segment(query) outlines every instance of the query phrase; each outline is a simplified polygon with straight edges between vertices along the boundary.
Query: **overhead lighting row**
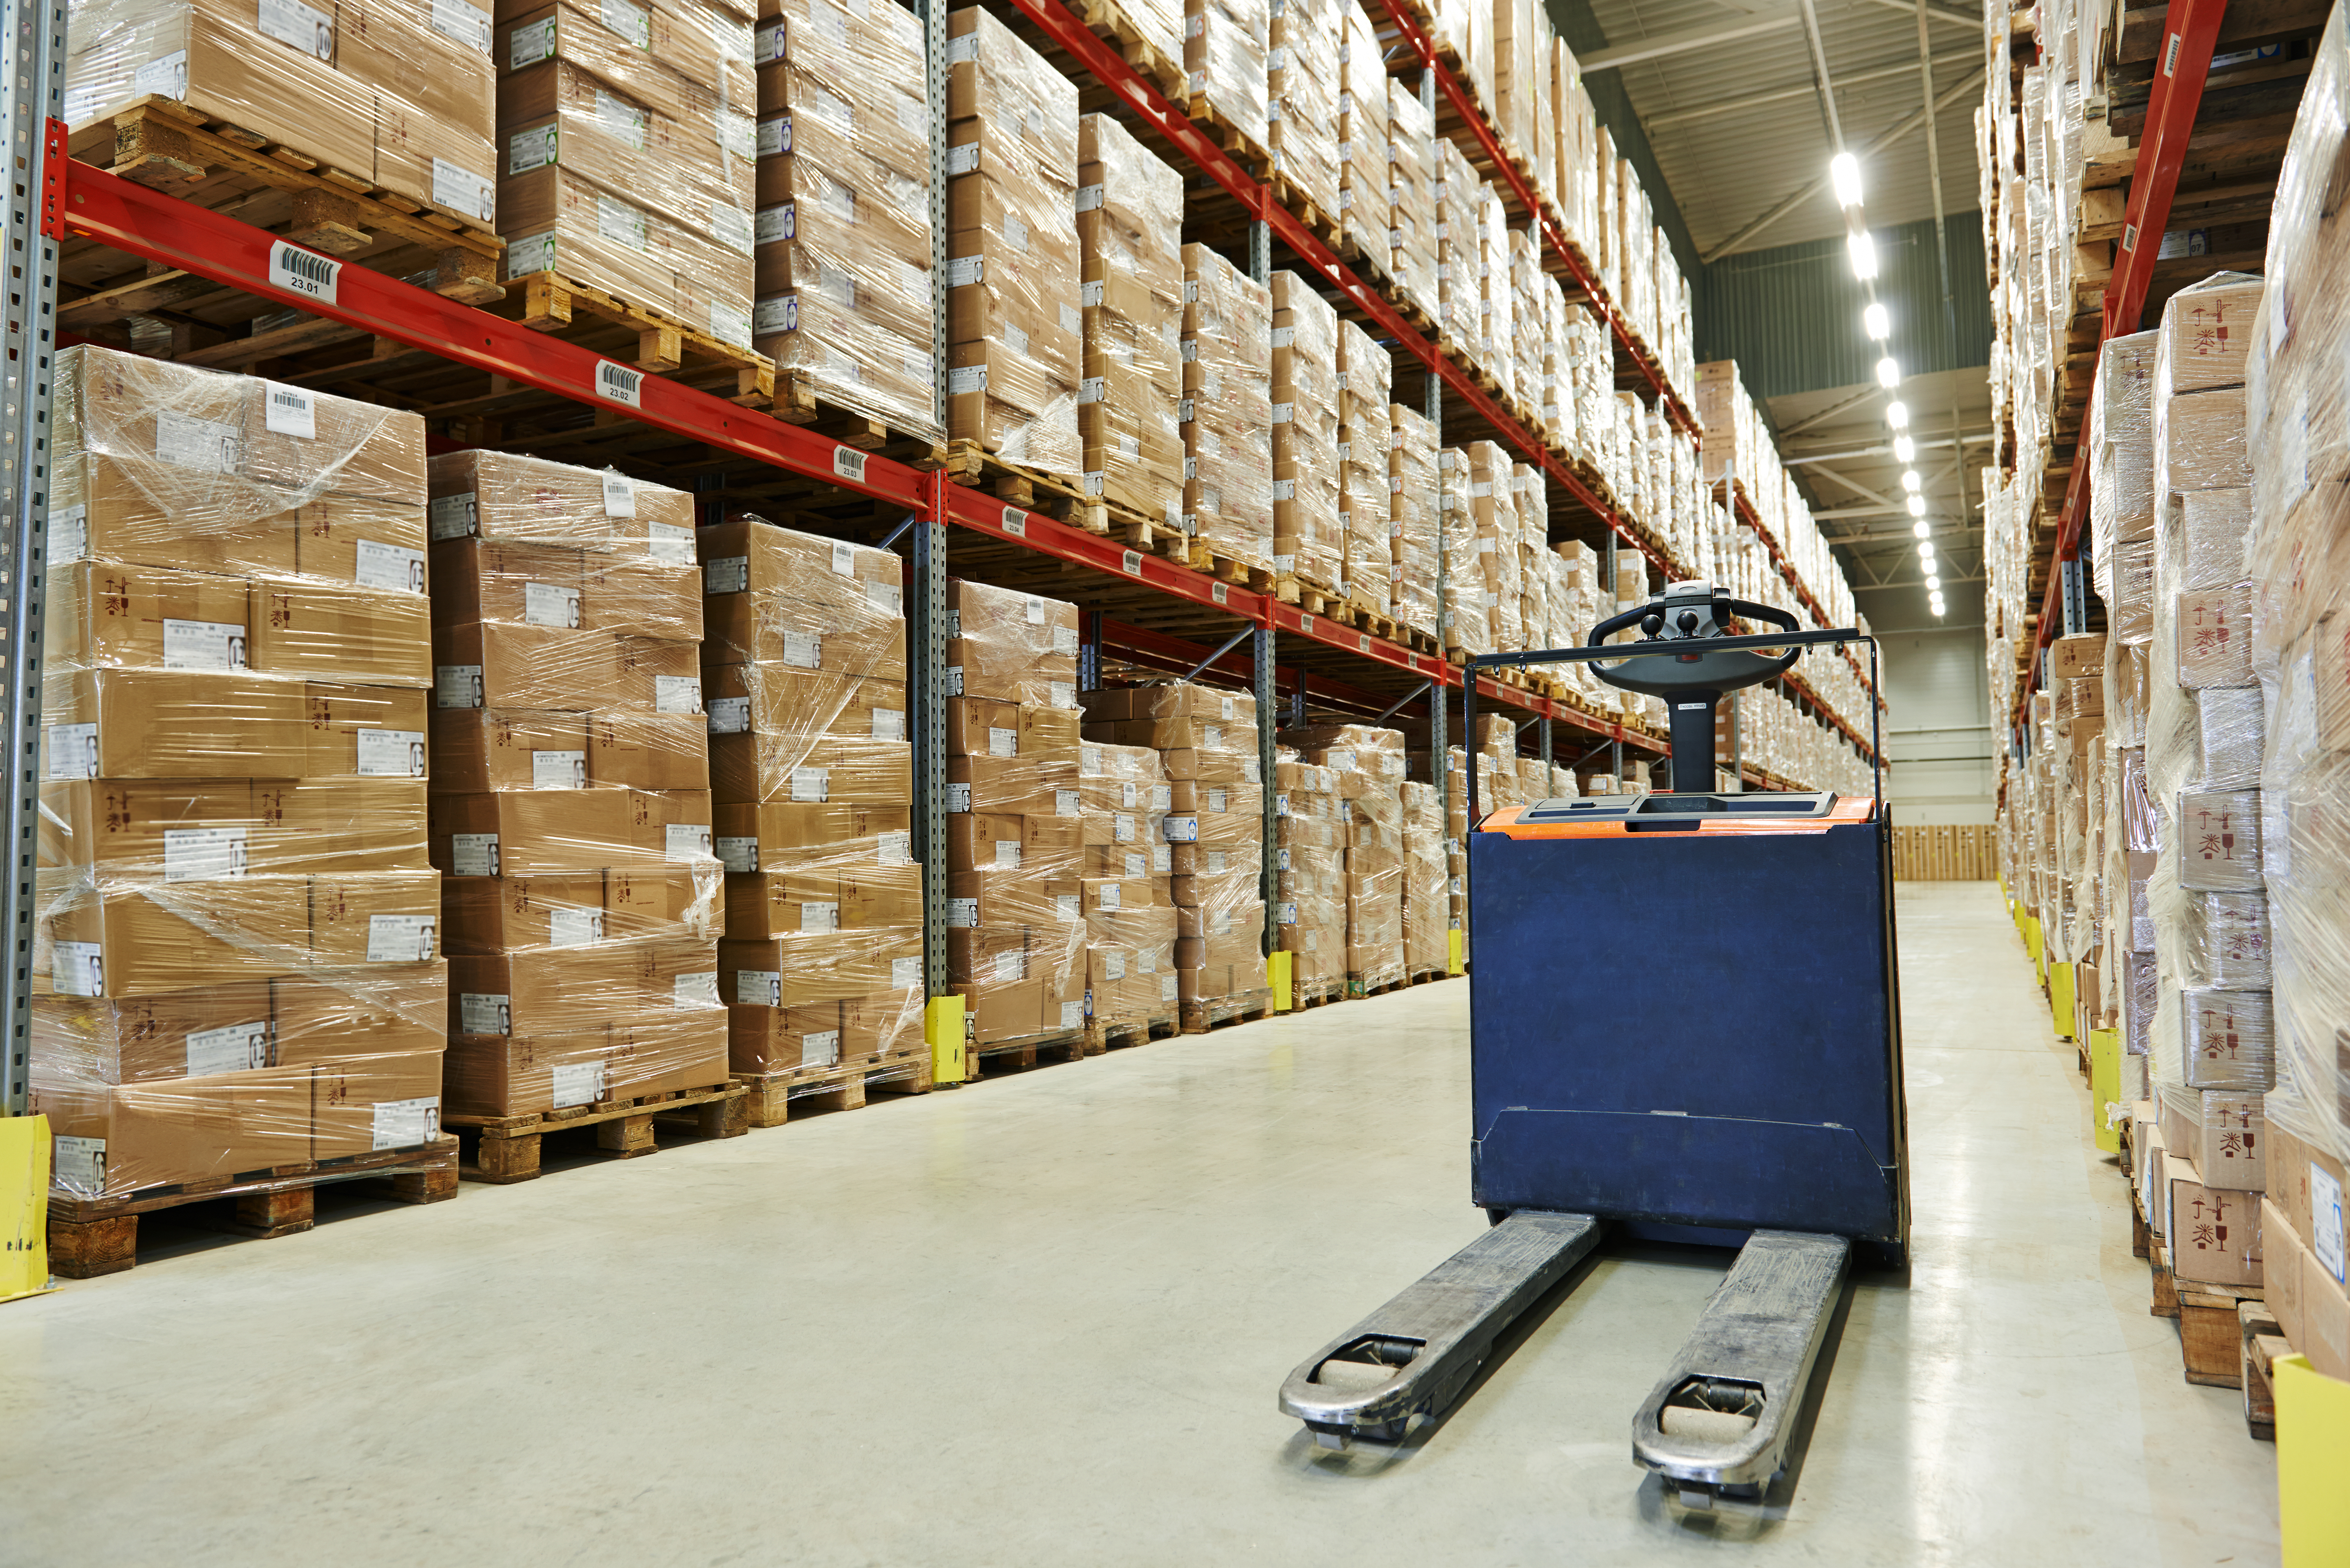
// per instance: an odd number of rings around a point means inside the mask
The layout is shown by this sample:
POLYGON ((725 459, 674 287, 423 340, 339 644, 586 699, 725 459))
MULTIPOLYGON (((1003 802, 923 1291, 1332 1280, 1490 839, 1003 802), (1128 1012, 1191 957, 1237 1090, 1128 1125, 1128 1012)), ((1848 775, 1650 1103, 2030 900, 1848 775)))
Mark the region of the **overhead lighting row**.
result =
MULTIPOLYGON (((1859 162, 1852 153, 1840 151, 1830 161, 1830 176, 1835 197, 1846 216, 1847 254, 1853 272, 1868 295, 1861 320, 1866 337, 1883 348, 1890 337, 1890 317, 1886 306, 1875 298, 1874 284, 1879 272, 1876 248, 1862 211, 1863 185, 1859 162)), ((1897 461, 1905 465, 1902 479, 1906 508, 1910 518, 1932 614, 1939 619, 1946 613, 1931 527, 1927 520, 1921 477, 1914 467, 1916 443, 1908 433, 1908 410, 1898 395, 1887 401, 1884 411, 1897 461)), ((1876 379, 1887 392, 1898 393, 1903 379, 1899 362, 1888 352, 1883 352, 1876 366, 1876 379)))

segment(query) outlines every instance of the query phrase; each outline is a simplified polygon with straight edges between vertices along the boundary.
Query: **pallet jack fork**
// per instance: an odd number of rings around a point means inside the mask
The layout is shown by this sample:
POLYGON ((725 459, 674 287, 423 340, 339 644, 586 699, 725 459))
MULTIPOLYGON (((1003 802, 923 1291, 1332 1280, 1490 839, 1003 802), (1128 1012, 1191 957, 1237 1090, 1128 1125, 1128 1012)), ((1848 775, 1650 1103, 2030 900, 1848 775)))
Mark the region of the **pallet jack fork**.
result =
POLYGON ((1540 802, 1479 819, 1473 774, 1469 781, 1473 1105, 1472 1191, 1493 1227, 1294 1370, 1279 1398, 1325 1448, 1401 1440, 1415 1417, 1438 1417, 1464 1393, 1508 1327, 1554 1293, 1609 1234, 1720 1242, 1744 1238, 1736 1260, 1631 1423, 1636 1462, 1662 1475, 1684 1505, 1756 1497, 1780 1474, 1856 1247, 1906 1259, 1908 1201, 1890 884, 1890 831, 1878 786, 1866 800, 1820 793, 1718 794, 1679 784, 1712 779, 1714 711, 1722 693, 1782 674, 1813 644, 1871 641, 1856 630, 1802 633, 1787 613, 1686 582, 1594 628, 1586 649, 1482 658, 1477 664, 1589 660, 1610 683, 1665 698, 1672 717, 1675 793, 1540 802), (1560 1009, 1550 980, 1562 955, 1596 969, 1638 971, 1669 950, 1680 982, 1734 1029, 1661 1032, 1640 1000, 1560 1009), (1732 617, 1774 623, 1784 634, 1731 636, 1732 617), (1647 641, 1607 646, 1605 638, 1638 622, 1647 641))

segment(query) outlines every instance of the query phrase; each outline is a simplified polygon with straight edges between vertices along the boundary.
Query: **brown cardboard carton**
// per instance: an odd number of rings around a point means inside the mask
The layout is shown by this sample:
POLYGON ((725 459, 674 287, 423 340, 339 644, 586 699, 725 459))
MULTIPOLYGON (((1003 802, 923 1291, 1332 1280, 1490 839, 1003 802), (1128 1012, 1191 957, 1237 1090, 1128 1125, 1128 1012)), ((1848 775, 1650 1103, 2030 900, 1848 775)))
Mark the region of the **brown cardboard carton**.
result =
POLYGON ((2298 1350, 2308 1343, 2304 1310, 2305 1272, 2313 1267, 2305 1247, 2281 1210, 2263 1197, 2261 1203, 2263 1251, 2263 1302, 2274 1315, 2284 1337, 2298 1350))
POLYGON ((313 875, 308 888, 311 962, 327 967, 344 968, 379 964, 407 964, 426 961, 436 956, 440 908, 440 876, 433 870, 313 875))
POLYGON ((313 961, 308 877, 293 875, 241 877, 180 884, 152 882, 100 892, 82 890, 62 899, 45 921, 50 946, 50 985, 60 995, 138 996, 271 974, 307 966, 313 961))
POLYGON ((443 1043, 436 1038, 419 1049, 395 1053, 386 1042, 376 1042, 338 1061, 317 1065, 311 1083, 311 1158, 328 1160, 384 1149, 421 1147, 439 1139, 443 1043))
POLYGON ((474 621, 502 621, 577 629, 583 623, 582 586, 587 551, 577 545, 489 540, 468 535, 433 541, 429 552, 435 618, 448 626, 474 621))
POLYGON ((518 949, 570 947, 606 939, 605 876, 601 871, 500 877, 451 877, 442 883, 443 947, 448 953, 493 955, 518 949))
POLYGON ((751 940, 730 936, 718 944, 720 994, 729 1005, 794 1006, 849 1000, 896 986, 921 984, 921 961, 918 950, 909 954, 906 935, 898 929, 868 932, 824 930, 751 940))
POLYGON ((358 971, 318 971, 278 977, 269 983, 274 1061, 279 1064, 308 1063, 328 1064, 359 1056, 440 1051, 446 1039, 447 972, 445 964, 436 961, 358 971))
POLYGON ((428 767, 427 733, 432 695, 421 688, 363 686, 312 681, 304 688, 303 711, 307 742, 300 772, 311 780, 340 778, 426 778, 428 767))
POLYGON ((2208 1186, 2229 1190, 2260 1192, 2266 1187, 2267 1131, 2262 1096, 2210 1091, 2200 1094, 2201 1116, 2191 1144, 2196 1168, 2208 1186))
POLYGON ((44 996, 36 999, 32 1026, 33 1054, 49 1073, 100 1083, 130 1083, 209 1075, 276 1064, 270 984, 257 981, 203 986, 148 997, 125 999, 44 996))
POLYGON ((479 709, 435 711, 431 718, 432 754, 435 766, 432 784, 436 793, 588 788, 590 714, 543 710, 479 709))
POLYGON ((750 873, 768 869, 839 869, 847 858, 869 857, 877 865, 889 858, 910 858, 910 813, 906 807, 785 803, 765 805, 718 804, 714 808, 714 851, 729 871, 750 873))
MULTIPOLYGON (((843 1053, 848 1058, 914 1054, 927 1061, 928 1051, 923 1033, 924 991, 920 985, 894 987, 846 1003, 843 1010, 843 1053)), ((909 931, 909 940, 919 950, 919 932, 909 931)))
POLYGON ((892 742, 907 740, 905 687, 899 680, 732 660, 704 663, 702 672, 710 732, 716 738, 747 732, 786 743, 819 733, 892 742))
POLYGON ((2261 1282, 2260 1200, 2242 1192, 2206 1187, 2190 1160, 2174 1153, 2165 1158, 2169 1227, 2167 1237, 2174 1273, 2180 1282, 2256 1286, 2261 1282))
POLYGON ((432 636, 436 707, 442 709, 494 708, 588 709, 596 694, 616 692, 622 683, 619 640, 607 633, 506 622, 473 622, 434 627, 432 636))
POLYGON ((262 672, 377 685, 427 685, 432 680, 427 655, 431 614, 430 600, 407 589, 387 590, 304 581, 260 581, 254 586, 250 656, 252 668, 262 672))
POLYGON ((587 781, 593 787, 621 787, 648 790, 703 790, 710 783, 706 722, 699 713, 646 713, 609 710, 588 715, 587 781))
POLYGON ((44 625, 46 646, 52 668, 59 670, 114 666, 161 669, 217 649, 227 669, 244 668, 250 662, 251 587, 244 578, 98 561, 76 561, 50 574, 44 625))
POLYGON ((292 778, 301 774, 305 750, 301 686, 228 669, 83 670, 49 677, 44 688, 44 778, 292 778))
POLYGON ((706 862, 691 867, 671 866, 660 869, 616 868, 605 873, 606 935, 615 940, 691 936, 698 940, 712 940, 723 927, 724 877, 718 868, 706 862))
POLYGON ((253 804, 260 825, 247 848, 248 859, 317 872, 429 871, 426 784, 421 781, 405 778, 307 781, 290 784, 259 782, 253 786, 253 804))
POLYGON ((902 807, 911 797, 911 755, 909 742, 827 734, 804 741, 738 732, 711 737, 710 779, 713 793, 731 803, 833 804, 902 807))
POLYGON ((508 1034, 519 1037, 556 1035, 603 1029, 646 1002, 610 945, 592 943, 490 954, 453 954, 448 959, 450 1033, 452 1036, 508 1034))
POLYGON ((711 791, 673 789, 662 791, 629 790, 630 855, 615 865, 648 867, 686 866, 713 854, 712 831, 713 808, 711 791))
POLYGON ((842 1059, 844 1002, 837 1000, 797 1006, 730 1005, 728 1012, 729 1066, 733 1073, 759 1075, 831 1065, 842 1059))
POLYGON ((430 802, 430 847, 432 865, 450 875, 516 876, 552 872, 592 871, 641 861, 630 794, 619 791, 577 790, 537 790, 434 795, 430 802))

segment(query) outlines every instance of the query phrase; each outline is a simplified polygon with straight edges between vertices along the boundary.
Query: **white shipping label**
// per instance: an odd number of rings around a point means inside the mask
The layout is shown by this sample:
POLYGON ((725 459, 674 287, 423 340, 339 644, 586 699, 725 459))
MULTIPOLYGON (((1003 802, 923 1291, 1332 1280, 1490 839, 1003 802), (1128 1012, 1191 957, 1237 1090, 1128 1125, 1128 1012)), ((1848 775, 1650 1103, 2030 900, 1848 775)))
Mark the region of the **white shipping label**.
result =
POLYGON ((868 604, 885 615, 895 618, 903 615, 903 588, 899 585, 868 582, 863 587, 868 604))
POLYGON ((1017 730, 1014 728, 991 727, 988 732, 988 755, 997 758, 1010 758, 1017 755, 1017 730))
POLYGON ((1197 816, 1183 815, 1170 815, 1163 818, 1162 834, 1169 843, 1196 843, 1200 835, 1197 816))
POLYGON ((691 565, 695 557, 694 531, 690 528, 657 523, 648 523, 648 554, 652 560, 669 565, 691 565))
POLYGON ((993 979, 997 983, 1009 983, 1025 977, 1025 954, 1019 949, 995 953, 993 961, 993 979))
POLYGON ((561 948, 592 945, 601 942, 605 936, 605 913, 602 909, 556 906, 548 909, 549 945, 561 948))
POLYGON ((156 412, 156 458, 165 463, 222 474, 234 473, 242 462, 242 441, 236 427, 228 424, 185 416, 166 410, 156 412))
POLYGON ((368 962, 418 963, 429 961, 433 958, 437 916, 423 915, 377 915, 369 917, 367 959, 368 962))
POLYGON ((99 777, 96 723, 48 726, 46 736, 47 752, 47 778, 55 781, 99 777))
POLYGON ((690 863, 712 854, 712 827, 704 824, 666 824, 664 827, 665 861, 672 863, 690 863))
POLYGON ((886 709, 872 709, 870 712, 870 733, 873 740, 905 741, 908 737, 905 713, 902 710, 886 709))
POLYGON ((1179 992, 1179 980, 1175 971, 1170 971, 1160 975, 1160 995, 1162 1002, 1177 1000, 1179 992))
POLYGON ((781 988, 780 971, 737 971, 735 1002, 742 1005, 780 1006, 781 988))
POLYGON ((802 1061, 804 1065, 828 1065, 837 1062, 839 1057, 840 1033, 838 1030, 809 1032, 802 1036, 802 1061))
POLYGON ((720 558, 706 562, 702 566, 703 592, 707 594, 736 593, 748 591, 748 556, 720 558))
POLYGON ((701 681, 698 676, 655 675, 656 712, 671 714, 693 714, 702 711, 701 681))
MULTIPOLYGON (((132 96, 158 95, 182 101, 187 97, 187 50, 182 49, 160 57, 138 67, 133 76, 132 96)), ((94 113, 98 106, 94 102, 84 115, 68 114, 68 123, 78 123, 89 113, 94 113)))
POLYGON ((715 971, 678 974, 673 981, 673 1006, 679 1008, 718 1007, 723 1005, 718 992, 718 977, 715 971))
POLYGON ((511 1007, 509 995, 495 993, 460 993, 460 1025, 462 1033, 505 1035, 511 1033, 511 1007))
POLYGON ((172 829, 164 832, 164 880, 170 882, 243 877, 248 871, 248 846, 245 827, 225 827, 172 829))
POLYGON ((947 809, 950 814, 970 812, 972 808, 971 786, 969 783, 950 782, 947 786, 947 809))
POLYGON ((891 961, 891 984, 894 989, 909 989, 921 986, 925 983, 924 961, 919 956, 893 958, 891 961))
POLYGON ((908 867, 915 864, 910 850, 910 832, 903 830, 883 832, 877 836, 877 864, 884 867, 908 867))
POLYGON ((960 258, 950 258, 948 265, 948 286, 950 289, 982 285, 984 281, 984 258, 981 254, 960 258))
POLYGON ((540 60, 553 57, 555 50, 556 19, 551 16, 542 21, 518 27, 510 35, 508 69, 518 70, 540 60))
POLYGON ((1055 789, 1055 816, 1076 817, 1081 815, 1080 792, 1075 789, 1055 789))
POLYGON ((260 31, 322 61, 332 61, 335 54, 334 18, 296 0, 258 0, 257 23, 260 31))
POLYGON ((102 1196, 106 1182, 106 1143, 105 1139, 59 1134, 54 1140, 53 1186, 65 1191, 83 1197, 102 1196))
POLYGON ((474 492, 432 499, 428 505, 429 531, 431 539, 437 540, 471 536, 478 533, 478 511, 476 495, 474 492))
POLYGON ((974 898, 951 898, 947 900, 948 909, 948 923, 952 927, 966 929, 975 928, 978 924, 978 900, 974 898))
POLYGON ((647 251, 649 244, 647 214, 625 202, 599 196, 597 201, 598 233, 600 238, 639 252, 647 251))
POLYGON ((650 48, 652 40, 650 11, 634 4, 629 0, 599 0, 599 16, 605 26, 641 48, 650 48))
POLYGON ((604 514, 608 518, 633 518, 636 514, 636 488, 634 483, 624 475, 607 470, 599 475, 604 514))
POLYGON ((2345 1265, 2342 1183, 2313 1160, 2309 1167, 2309 1183, 2312 1209, 2312 1232, 2313 1252, 2318 1262, 2337 1282, 2344 1281, 2345 1265))
POLYGON ((1228 852, 1220 850, 1205 851, 1206 867, 1207 873, 1211 875, 1222 873, 1227 869, 1228 852))
POLYGON ((1209 803, 1209 810, 1212 813, 1225 813, 1229 808, 1228 802, 1229 798, 1227 790, 1222 787, 1211 787, 1208 792, 1209 803))
POLYGON ((363 776, 425 778, 427 772, 424 732, 363 729, 356 732, 356 774, 363 776))
POLYGON ((1049 707, 1060 710, 1075 710, 1077 706, 1076 688, 1074 682, 1050 681, 1048 685, 1049 707))
POLYGON ((799 904, 800 917, 799 931, 803 934, 819 934, 839 930, 839 904, 836 901, 805 901, 799 904))
POLYGON ((552 1069, 553 1085, 552 1104, 557 1109, 598 1103, 605 1097, 607 1063, 599 1059, 591 1062, 553 1064, 552 1069))
POLYGON ((51 513, 47 524, 47 561, 52 567, 85 558, 88 554, 86 504, 78 504, 51 513))
POLYGON ((1117 881, 1103 883, 1097 889, 1097 907, 1102 909, 1116 910, 1121 908, 1121 887, 1117 881))
POLYGON ((792 771, 790 799, 796 803, 824 803, 828 797, 828 766, 795 766, 792 771))
POLYGON ((1122 806, 1128 810, 1134 809, 1138 801, 1138 785, 1132 781, 1121 781, 1122 806))
POLYGON ((431 0, 430 23, 434 31, 485 55, 491 52, 493 17, 491 14, 463 0, 431 0))
POLYGON ((494 834, 452 834, 451 841, 452 874, 463 876, 499 876, 501 863, 498 835, 494 834))
POLYGON ((1107 980, 1118 981, 1125 979, 1127 974, 1127 967, 1123 954, 1113 949, 1107 949, 1102 950, 1102 961, 1104 976, 1107 980))
POLYGON ((355 540, 355 577, 359 586, 385 590, 421 595, 426 592, 425 553, 416 550, 365 539, 355 540))
POLYGON ((52 982, 54 990, 60 994, 88 997, 101 996, 104 992, 104 977, 101 944, 93 942, 72 942, 61 940, 52 943, 52 982))
POLYGON ((754 220, 750 213, 724 204, 712 204, 710 223, 712 236, 718 244, 746 256, 752 254, 755 246, 754 220))
POLYGON ((714 842, 715 854, 728 872, 755 873, 759 867, 756 836, 728 836, 717 837, 714 842))
POLYGON ((1053 628, 1053 650, 1055 655, 1074 656, 1079 651, 1079 639, 1076 628, 1056 625, 1053 628))
POLYGON ((1065 1030, 1082 1027, 1085 1020, 1085 1003, 1081 1001, 1062 1002, 1060 1012, 1060 1027, 1065 1030))
POLYGON ((1141 877, 1149 875, 1150 857, 1143 852, 1128 852, 1123 857, 1123 875, 1131 877, 1141 877))
POLYGON ((458 164, 435 157, 432 161, 432 203, 487 223, 495 221, 495 181, 458 164))
POLYGON ((1063 923, 1073 923, 1083 919, 1079 894, 1055 894, 1055 898, 1057 917, 1063 923))
POLYGON ((1171 850, 1164 844, 1153 844, 1149 850, 1149 874, 1164 876, 1171 873, 1171 850))
POLYGON ((376 1102, 372 1107, 371 1128, 371 1148, 378 1149, 408 1147, 432 1142, 440 1137, 440 1100, 438 1095, 390 1102, 376 1102))
POLYGON ((267 1019, 189 1033, 185 1037, 187 1072, 191 1077, 249 1070, 270 1065, 271 1026, 267 1019))
POLYGON ((577 628, 580 624, 580 589, 527 581, 525 585, 525 623, 533 625, 577 628))
POLYGON ((536 790, 570 790, 586 788, 586 751, 535 751, 531 753, 532 768, 532 788, 536 790))
POLYGON ((783 664, 795 668, 813 670, 819 668, 822 658, 822 638, 818 633, 785 629, 782 635, 783 664))
MULTIPOLYGON (((283 241, 272 244, 268 282, 276 287, 314 301, 330 304, 338 302, 338 274, 343 264, 283 241)), ((269 428, 278 429, 273 410, 269 428)), ((314 436, 315 430, 298 433, 314 436)))
POLYGON ((1021 840, 994 840, 994 867, 1002 869, 1018 868, 1022 865, 1023 846, 1021 840))

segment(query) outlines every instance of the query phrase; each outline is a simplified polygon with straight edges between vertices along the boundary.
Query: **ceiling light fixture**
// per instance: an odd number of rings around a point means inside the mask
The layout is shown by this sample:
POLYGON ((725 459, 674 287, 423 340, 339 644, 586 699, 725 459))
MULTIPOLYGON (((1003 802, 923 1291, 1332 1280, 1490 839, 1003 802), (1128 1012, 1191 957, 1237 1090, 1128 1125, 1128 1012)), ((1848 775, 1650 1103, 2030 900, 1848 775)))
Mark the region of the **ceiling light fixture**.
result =
POLYGON ((1915 470, 1906 470, 1902 475, 1902 484, 1905 491, 1915 493, 1921 490, 1921 479, 1915 470))
POLYGON ((1888 389, 1898 389, 1901 380, 1901 373, 1897 360, 1889 356, 1881 358, 1877 363, 1876 373, 1879 384, 1888 389))
POLYGON ((1887 425, 1896 431, 1905 431, 1908 423, 1908 411, 1904 403, 1898 400, 1888 403, 1884 410, 1887 425))
POLYGON ((1913 524, 1913 533, 1918 538, 1924 539, 1930 537, 1930 524, 1921 519, 1913 524))
POLYGON ((1864 307, 1864 327, 1867 336, 1873 339, 1882 341, 1889 337, 1889 317, 1886 307, 1882 303, 1871 302, 1864 307))
POLYGON ((1914 494, 1908 496, 1908 509, 1912 517, 1923 518, 1925 511, 1925 504, 1922 495, 1914 494))
POLYGON ((1939 597, 1939 580, 1938 576, 1929 572, 1926 576, 1925 581, 1927 587, 1939 597))
POLYGON ((1848 254, 1854 274, 1857 279, 1864 281, 1874 280, 1877 275, 1877 262, 1872 237, 1866 230, 1857 230, 1847 234, 1848 254))
POLYGON ((1905 434, 1896 437, 1893 445, 1894 454, 1898 462, 1907 464, 1914 460, 1915 447, 1911 438, 1905 434))
POLYGON ((1830 172, 1835 196, 1840 207, 1847 210, 1859 207, 1863 194, 1860 165, 1856 156, 1848 152, 1838 152, 1831 161, 1830 172))

